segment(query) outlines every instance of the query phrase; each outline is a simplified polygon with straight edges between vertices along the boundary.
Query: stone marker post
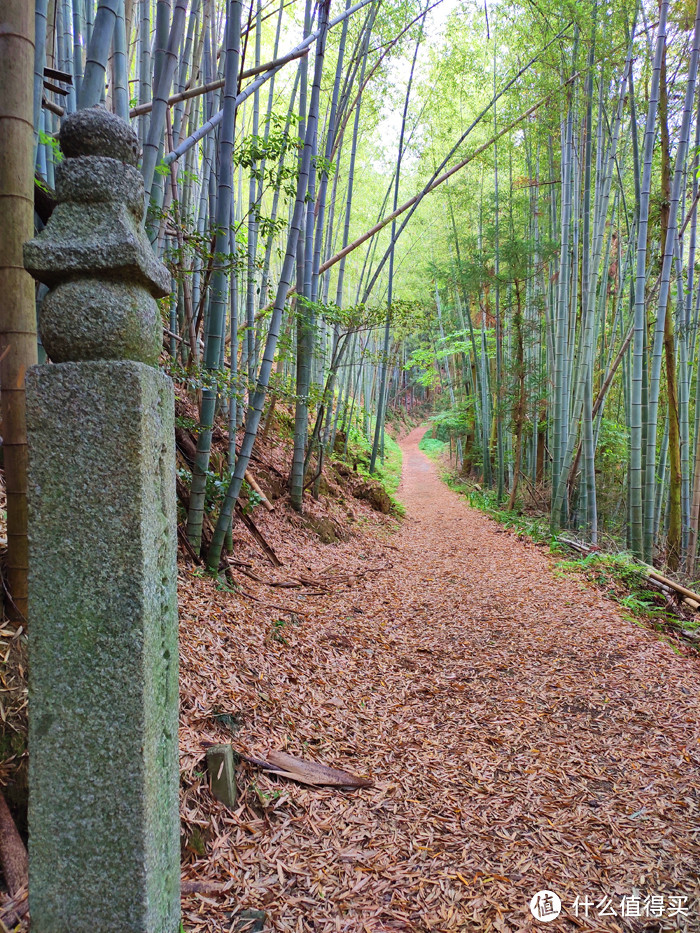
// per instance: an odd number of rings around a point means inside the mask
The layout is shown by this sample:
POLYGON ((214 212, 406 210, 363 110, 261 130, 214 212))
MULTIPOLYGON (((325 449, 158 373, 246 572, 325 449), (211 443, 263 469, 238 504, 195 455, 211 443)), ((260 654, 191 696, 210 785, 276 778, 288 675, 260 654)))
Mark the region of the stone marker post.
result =
POLYGON ((170 274, 155 258, 142 227, 144 189, 137 163, 138 139, 126 123, 99 107, 74 113, 63 121, 59 139, 65 159, 56 171, 57 206, 45 230, 25 247, 25 267, 50 289, 40 312, 40 331, 52 364, 32 368, 27 377, 30 524, 29 637, 29 742, 30 910, 35 933, 177 933, 180 915, 177 721, 178 717, 174 412, 172 383, 157 367, 162 332, 155 298, 169 294, 170 274))

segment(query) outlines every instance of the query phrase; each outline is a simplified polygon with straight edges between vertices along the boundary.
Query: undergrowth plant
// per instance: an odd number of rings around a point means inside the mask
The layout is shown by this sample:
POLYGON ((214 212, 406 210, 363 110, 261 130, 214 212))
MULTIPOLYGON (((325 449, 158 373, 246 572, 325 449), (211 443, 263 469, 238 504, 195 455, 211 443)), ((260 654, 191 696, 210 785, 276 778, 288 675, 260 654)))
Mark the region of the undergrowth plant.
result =
POLYGON ((430 428, 419 443, 419 449, 433 459, 437 459, 442 456, 447 445, 444 441, 438 439, 432 436, 432 431, 430 428))
POLYGON ((369 469, 371 453, 371 444, 364 432, 357 426, 351 425, 349 433, 346 459, 352 463, 358 474, 368 481, 380 482, 392 504, 392 513, 399 517, 405 515, 405 508, 396 496, 401 479, 403 458, 401 448, 394 438, 386 431, 384 441, 384 460, 377 460, 373 474, 369 469))
MULTIPOLYGON (((700 629, 700 620, 684 618, 669 607, 662 594, 650 587, 643 566, 628 552, 611 554, 595 551, 586 555, 574 555, 563 557, 555 565, 557 574, 562 576, 568 573, 581 574, 625 610, 622 616, 636 624, 644 624, 661 632, 668 626, 686 633, 692 633, 700 629)), ((510 510, 498 504, 496 491, 466 481, 452 470, 443 467, 440 478, 454 491, 465 496, 471 506, 485 513, 507 529, 538 544, 548 545, 551 554, 565 555, 570 549, 553 534, 547 516, 533 516, 510 510)), ((418 447, 434 459, 441 459, 446 443, 432 437, 432 429, 428 429, 418 447)))
POLYGON ((610 598, 626 610, 624 617, 635 623, 640 620, 661 631, 668 622, 690 634, 700 628, 700 623, 695 619, 685 619, 669 607, 662 594, 650 588, 641 565, 629 553, 607 554, 595 552, 582 557, 565 559, 557 562, 557 570, 563 573, 579 573, 598 587, 610 598))

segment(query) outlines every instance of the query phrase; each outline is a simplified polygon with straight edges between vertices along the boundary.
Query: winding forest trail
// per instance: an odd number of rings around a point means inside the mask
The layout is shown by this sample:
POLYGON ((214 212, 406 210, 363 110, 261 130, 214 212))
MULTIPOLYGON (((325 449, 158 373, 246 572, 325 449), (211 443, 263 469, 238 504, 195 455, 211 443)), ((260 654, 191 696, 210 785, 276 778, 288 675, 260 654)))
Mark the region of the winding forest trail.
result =
MULTIPOLYGON (((474 929, 488 929, 487 916, 495 929, 528 929, 539 926, 523 908, 538 889, 551 887, 563 900, 562 917, 547 928, 634 929, 642 920, 621 919, 620 898, 636 890, 644 895, 664 895, 667 922, 671 895, 688 896, 688 906, 698 894, 700 809, 699 732, 700 669, 696 658, 679 656, 655 635, 621 618, 615 606, 587 587, 554 578, 546 551, 501 530, 493 520, 470 508, 439 479, 434 464, 417 448, 426 428, 414 430, 403 442, 404 470, 399 496, 409 512, 399 541, 414 625, 403 634, 405 647, 430 652, 434 675, 429 682, 427 759, 440 749, 441 767, 435 776, 435 814, 428 844, 436 850, 452 849, 461 876, 469 883, 461 893, 464 917, 480 918, 474 929), (581 909, 578 924, 565 922, 577 894, 595 901, 587 921, 581 909), (610 896, 617 918, 596 909, 604 895, 610 896)), ((700 931, 697 900, 685 920, 678 914, 670 927, 700 931)))
MULTIPOLYGON (((384 557, 383 572, 367 574, 346 591, 315 599, 304 623, 283 629, 290 634, 282 645, 261 637, 259 623, 196 627, 200 656, 189 648, 190 676, 199 682, 194 725, 224 690, 248 712, 237 742, 256 754, 265 744, 373 776, 375 786, 352 793, 299 786, 254 772, 235 815, 220 808, 211 817, 217 841, 196 874, 231 881, 231 905, 264 907, 274 930, 367 933, 386 931, 561 931, 700 930, 697 895, 700 870, 699 667, 696 657, 680 655, 654 633, 623 619, 614 605, 574 578, 556 579, 548 552, 503 530, 445 486, 418 446, 424 427, 403 440, 404 472, 399 495, 408 512, 399 530, 372 549, 351 541, 336 550, 357 566, 384 557), (563 901, 561 916, 544 928, 530 915, 529 901, 540 889, 552 889, 563 901), (265 801, 262 814, 250 787, 265 801)), ((202 922, 187 929, 222 930, 221 914, 204 899, 184 918, 202 922)), ((191 768, 196 766, 201 731, 193 730, 191 768)), ((276 589, 275 603, 293 596, 276 589)))

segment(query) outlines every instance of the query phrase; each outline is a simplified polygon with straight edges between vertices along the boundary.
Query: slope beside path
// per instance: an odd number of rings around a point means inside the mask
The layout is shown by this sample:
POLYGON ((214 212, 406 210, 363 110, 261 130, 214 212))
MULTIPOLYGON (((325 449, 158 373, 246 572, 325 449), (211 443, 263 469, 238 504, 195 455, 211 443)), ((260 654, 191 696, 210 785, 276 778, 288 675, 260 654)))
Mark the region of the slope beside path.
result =
MULTIPOLYGON (((545 549, 517 540, 446 487, 417 445, 425 429, 416 429, 403 441, 404 473, 399 495, 408 512, 397 533, 334 546, 325 580, 344 567, 344 585, 302 599, 292 591, 248 584, 268 623, 235 613, 212 588, 197 614, 184 618, 185 773, 195 774, 200 737, 222 740, 207 718, 213 707, 239 709, 242 726, 233 743, 253 754, 275 747, 374 777, 374 787, 350 793, 295 785, 243 768, 241 805, 234 813, 212 803, 199 785, 185 793, 185 821, 208 823, 207 854, 185 866, 185 877, 216 879, 229 888, 225 898, 192 897, 184 901, 187 930, 228 930, 221 917, 245 907, 265 910, 268 930, 301 931, 559 931, 700 930, 697 895, 700 871, 699 662, 621 617, 614 605, 574 579, 558 580, 545 549), (561 914, 545 926, 533 918, 529 901, 542 889, 561 898, 561 914), (285 607, 300 609, 296 622, 277 626, 281 641, 270 635, 270 620, 285 607)), ((285 566, 309 564, 311 553, 290 545, 285 566)), ((557 904, 545 895, 536 903, 543 916, 557 904)))

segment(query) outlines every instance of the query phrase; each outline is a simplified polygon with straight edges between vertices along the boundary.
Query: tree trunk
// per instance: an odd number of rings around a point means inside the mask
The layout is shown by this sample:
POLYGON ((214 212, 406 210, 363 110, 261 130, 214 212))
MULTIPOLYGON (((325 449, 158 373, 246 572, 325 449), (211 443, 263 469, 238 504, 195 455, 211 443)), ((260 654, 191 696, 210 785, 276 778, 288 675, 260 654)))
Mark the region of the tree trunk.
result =
POLYGON ((28 861, 27 850, 21 837, 18 832, 4 797, 0 792, 0 861, 4 878, 11 896, 13 896, 28 884, 28 861))

